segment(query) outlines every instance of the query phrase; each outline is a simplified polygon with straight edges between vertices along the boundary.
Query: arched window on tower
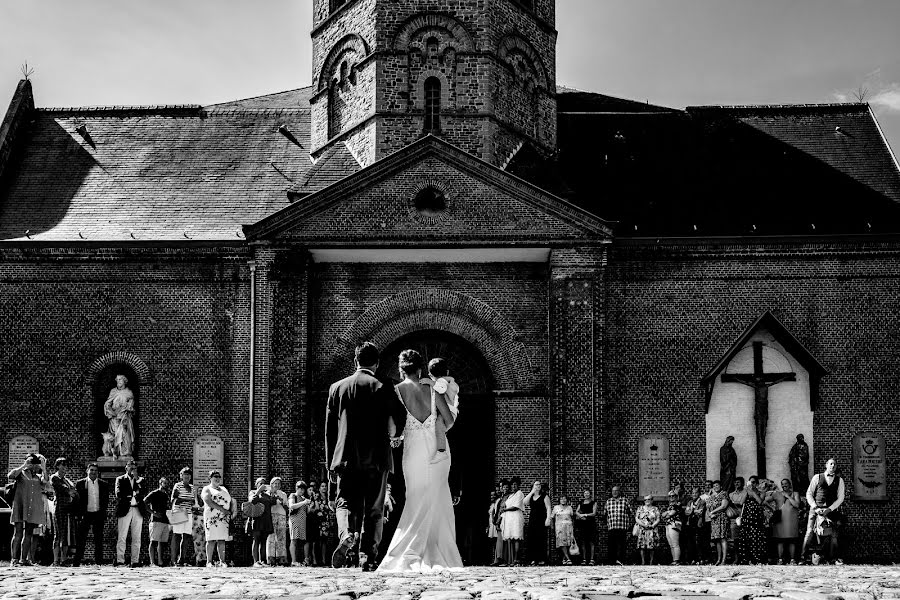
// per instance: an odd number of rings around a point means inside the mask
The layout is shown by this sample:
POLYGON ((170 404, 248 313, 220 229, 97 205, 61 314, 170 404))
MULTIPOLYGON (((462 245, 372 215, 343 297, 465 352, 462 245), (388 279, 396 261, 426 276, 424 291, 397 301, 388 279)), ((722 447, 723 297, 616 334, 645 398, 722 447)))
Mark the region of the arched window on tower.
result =
POLYGON ((436 77, 429 77, 425 82, 424 86, 425 106, 424 132, 436 134, 440 132, 441 91, 441 81, 436 77))
POLYGON ((331 80, 328 95, 328 138, 330 139, 338 135, 341 129, 340 116, 340 109, 339 104, 340 100, 339 83, 337 80, 331 80))

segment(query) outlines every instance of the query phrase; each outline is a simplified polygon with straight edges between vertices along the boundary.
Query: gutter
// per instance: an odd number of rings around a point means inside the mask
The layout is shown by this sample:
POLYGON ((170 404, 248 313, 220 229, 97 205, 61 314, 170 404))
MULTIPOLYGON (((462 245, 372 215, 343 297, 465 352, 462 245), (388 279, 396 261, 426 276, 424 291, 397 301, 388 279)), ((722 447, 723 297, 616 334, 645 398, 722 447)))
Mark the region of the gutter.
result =
POLYGON ((257 264, 255 260, 248 261, 250 272, 250 324, 249 357, 249 407, 248 430, 248 490, 252 491, 254 478, 253 473, 254 449, 254 429, 255 421, 254 417, 255 407, 255 338, 256 328, 255 324, 256 318, 256 272, 257 264))

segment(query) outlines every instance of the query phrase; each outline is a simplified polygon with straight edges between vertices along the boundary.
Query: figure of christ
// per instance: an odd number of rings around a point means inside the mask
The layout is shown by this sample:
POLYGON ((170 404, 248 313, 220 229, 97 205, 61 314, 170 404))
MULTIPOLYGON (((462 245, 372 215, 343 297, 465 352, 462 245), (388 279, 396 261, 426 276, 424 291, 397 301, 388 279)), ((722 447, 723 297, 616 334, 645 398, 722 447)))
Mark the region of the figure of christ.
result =
POLYGON ((768 420, 768 391, 771 386, 784 382, 796 380, 796 374, 792 372, 788 373, 765 373, 763 369, 762 342, 757 341, 753 343, 753 360, 754 366, 753 373, 747 374, 722 373, 721 378, 722 382, 729 383, 739 383, 754 388, 754 422, 756 435, 757 457, 758 464, 757 473, 762 478, 766 477, 766 448, 765 444, 768 420))
POLYGON ((131 390, 127 387, 128 379, 123 375, 116 375, 116 387, 110 391, 108 398, 104 404, 104 413, 109 420, 109 431, 103 434, 103 452, 105 456, 112 456, 116 458, 123 456, 133 456, 134 448, 134 427, 133 423, 134 403, 134 396, 131 390))

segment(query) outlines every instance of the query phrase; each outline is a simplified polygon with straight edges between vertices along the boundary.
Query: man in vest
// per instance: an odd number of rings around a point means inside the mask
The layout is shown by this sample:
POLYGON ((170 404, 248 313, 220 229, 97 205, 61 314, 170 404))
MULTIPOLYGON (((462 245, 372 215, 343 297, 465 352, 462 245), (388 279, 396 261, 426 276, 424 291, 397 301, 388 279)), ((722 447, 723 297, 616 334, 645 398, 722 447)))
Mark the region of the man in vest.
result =
POLYGON ((832 458, 826 462, 824 473, 814 475, 806 491, 806 500, 810 507, 806 531, 801 552, 801 558, 805 558, 808 545, 815 534, 815 522, 818 515, 826 516, 836 524, 831 537, 831 544, 832 554, 835 564, 843 564, 839 552, 839 526, 843 524, 844 518, 838 510, 845 500, 845 487, 843 479, 836 472, 836 460, 832 458))

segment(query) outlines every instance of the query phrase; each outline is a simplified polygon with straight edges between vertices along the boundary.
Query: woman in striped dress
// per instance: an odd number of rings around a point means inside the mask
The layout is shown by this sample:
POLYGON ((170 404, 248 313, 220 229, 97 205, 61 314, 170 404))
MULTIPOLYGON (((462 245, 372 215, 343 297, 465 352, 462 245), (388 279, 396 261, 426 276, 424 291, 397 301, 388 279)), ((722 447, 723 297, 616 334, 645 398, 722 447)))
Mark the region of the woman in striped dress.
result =
POLYGON ((193 508, 195 501, 195 489, 192 483, 192 470, 185 466, 179 473, 181 480, 173 487, 171 498, 173 512, 179 512, 184 513, 185 517, 184 521, 173 523, 174 546, 177 550, 177 557, 173 554, 172 559, 177 565, 186 566, 188 562, 188 555, 186 547, 188 540, 192 540, 194 522, 193 508))

